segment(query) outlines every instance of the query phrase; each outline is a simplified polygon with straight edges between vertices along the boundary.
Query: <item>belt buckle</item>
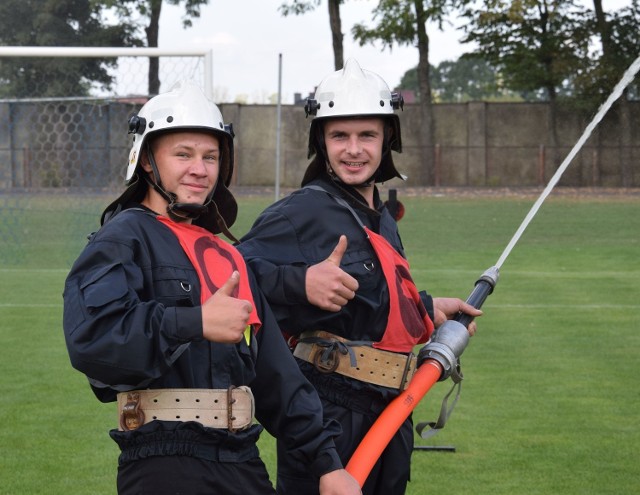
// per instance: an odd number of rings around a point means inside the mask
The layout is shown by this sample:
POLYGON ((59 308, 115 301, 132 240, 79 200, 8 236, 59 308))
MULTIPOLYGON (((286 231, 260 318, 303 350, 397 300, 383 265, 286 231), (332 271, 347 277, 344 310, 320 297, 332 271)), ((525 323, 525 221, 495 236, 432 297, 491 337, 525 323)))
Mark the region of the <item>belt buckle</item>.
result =
POLYGON ((336 348, 328 349, 317 348, 316 352, 313 358, 313 365, 318 371, 324 374, 333 373, 338 367, 340 361, 338 352, 336 348))
POLYGON ((144 424, 145 418, 144 412, 140 407, 140 394, 137 392, 132 392, 127 394, 127 403, 123 406, 120 418, 120 425, 124 432, 125 431, 135 430, 144 424))

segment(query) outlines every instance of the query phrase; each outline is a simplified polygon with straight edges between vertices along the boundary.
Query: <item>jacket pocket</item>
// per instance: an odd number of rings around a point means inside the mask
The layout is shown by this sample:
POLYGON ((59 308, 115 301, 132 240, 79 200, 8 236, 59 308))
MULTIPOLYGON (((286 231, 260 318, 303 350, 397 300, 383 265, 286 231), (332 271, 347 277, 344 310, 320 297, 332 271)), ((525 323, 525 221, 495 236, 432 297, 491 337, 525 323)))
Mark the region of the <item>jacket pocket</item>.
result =
POLYGON ((155 268, 152 275, 154 282, 154 300, 163 304, 168 307, 191 307, 199 304, 199 287, 184 269, 169 267, 168 266, 155 268))
POLYGON ((342 267, 345 271, 358 280, 360 289, 375 287, 377 278, 377 274, 381 268, 377 258, 370 252, 365 250, 346 251, 341 261, 342 267))
POLYGON ((125 296, 128 290, 128 286, 124 269, 120 263, 115 263, 103 267, 81 283, 80 289, 85 303, 88 309, 98 308, 117 300, 125 296))

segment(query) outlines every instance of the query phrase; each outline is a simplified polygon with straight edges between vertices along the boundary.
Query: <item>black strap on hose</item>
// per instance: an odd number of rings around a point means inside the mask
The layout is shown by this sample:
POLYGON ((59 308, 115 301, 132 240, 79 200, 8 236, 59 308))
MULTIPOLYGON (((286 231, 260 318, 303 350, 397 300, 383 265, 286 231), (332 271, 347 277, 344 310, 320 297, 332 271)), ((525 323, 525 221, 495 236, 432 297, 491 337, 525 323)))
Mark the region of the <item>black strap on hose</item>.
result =
POLYGON ((451 377, 452 381, 454 382, 452 387, 443 399, 438 419, 434 422, 421 422, 417 424, 415 428, 417 433, 424 439, 434 436, 439 430, 443 429, 447 421, 459 399, 463 377, 459 364, 458 364, 452 372, 451 377), (448 401, 455 388, 457 388, 456 394, 450 407, 448 409, 448 401))

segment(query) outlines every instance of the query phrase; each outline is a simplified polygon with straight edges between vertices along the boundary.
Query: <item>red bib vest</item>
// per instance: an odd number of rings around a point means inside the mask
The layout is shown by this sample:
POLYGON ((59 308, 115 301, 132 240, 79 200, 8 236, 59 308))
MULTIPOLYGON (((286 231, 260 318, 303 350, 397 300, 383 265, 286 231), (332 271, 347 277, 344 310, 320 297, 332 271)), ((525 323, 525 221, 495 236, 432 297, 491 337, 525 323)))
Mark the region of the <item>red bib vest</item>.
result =
POLYGON ((399 254, 383 236, 375 233, 364 226, 365 231, 381 265, 388 286, 390 300, 387 324, 382 340, 373 344, 373 347, 390 351, 407 353, 412 351, 414 346, 426 342, 434 331, 434 325, 428 314, 417 289, 410 275, 408 261, 399 254))
POLYGON ((426 342, 434 331, 434 325, 428 314, 417 289, 410 275, 408 261, 400 255, 384 237, 375 233, 365 226, 354 210, 344 199, 337 196, 316 185, 307 185, 306 188, 324 192, 350 212, 358 224, 362 227, 378 258, 388 287, 390 300, 389 305, 389 312, 386 326, 382 339, 378 342, 372 343, 373 347, 394 352, 410 353, 414 346, 426 342))
POLYGON ((224 241, 205 229, 191 224, 177 223, 164 216, 158 216, 157 219, 169 228, 176 236, 198 274, 201 287, 201 303, 203 303, 227 281, 234 271, 238 271, 240 275, 240 281, 233 296, 250 302, 253 308, 248 322, 257 333, 261 325, 251 291, 245 261, 235 247, 224 241))

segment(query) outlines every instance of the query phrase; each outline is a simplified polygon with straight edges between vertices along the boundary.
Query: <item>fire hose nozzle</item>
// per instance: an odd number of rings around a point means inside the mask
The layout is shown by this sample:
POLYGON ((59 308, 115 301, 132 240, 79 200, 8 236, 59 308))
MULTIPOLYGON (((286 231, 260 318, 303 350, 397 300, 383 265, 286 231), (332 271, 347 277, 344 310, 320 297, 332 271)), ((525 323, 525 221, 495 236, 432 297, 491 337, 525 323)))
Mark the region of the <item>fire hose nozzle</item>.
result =
MULTIPOLYGON (((473 317, 460 311, 454 319, 448 320, 437 329, 433 334, 430 341, 419 351, 417 363, 419 367, 426 359, 432 359, 438 362, 442 367, 443 371, 439 381, 446 380, 458 366, 458 359, 466 347, 469 341, 468 326, 473 319, 473 317)), ((485 271, 477 281, 473 290, 466 302, 476 308, 480 308, 497 283, 499 276, 499 270, 497 266, 493 266, 485 271)))
POLYGON ((439 381, 443 381, 449 378, 458 365, 458 359, 461 355, 468 344, 469 340, 469 334, 467 328, 461 323, 455 320, 448 320, 435 331, 430 340, 418 353, 417 361, 418 367, 428 359, 432 359, 436 361, 441 365, 443 370, 439 381))

